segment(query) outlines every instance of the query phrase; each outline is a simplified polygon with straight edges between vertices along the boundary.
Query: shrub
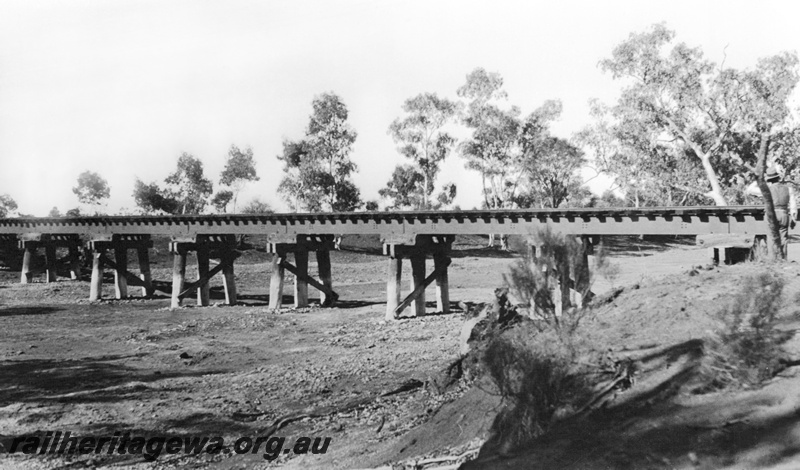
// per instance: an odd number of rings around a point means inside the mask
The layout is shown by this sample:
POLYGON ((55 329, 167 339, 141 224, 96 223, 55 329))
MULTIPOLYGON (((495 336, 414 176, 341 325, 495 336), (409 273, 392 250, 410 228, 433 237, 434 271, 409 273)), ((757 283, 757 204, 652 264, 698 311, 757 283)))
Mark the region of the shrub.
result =
POLYGON ((538 257, 528 253, 510 268, 510 272, 504 276, 504 280, 510 291, 528 309, 530 317, 537 320, 543 329, 563 330, 568 333, 575 330, 588 310, 584 309, 581 304, 591 295, 591 278, 583 244, 574 237, 565 236, 545 229, 537 234, 540 252, 538 257), (560 312, 557 305, 561 305, 560 312))
POLYGON ((573 408, 589 396, 591 389, 586 363, 578 360, 579 353, 570 338, 558 334, 555 330, 541 332, 529 322, 522 323, 494 338, 489 344, 483 357, 484 368, 507 404, 506 409, 497 416, 492 427, 492 444, 505 450, 514 449, 545 433, 561 410, 573 408))
POLYGON ((718 385, 727 385, 734 382, 757 383, 770 378, 779 370, 783 343, 790 338, 790 333, 774 328, 779 316, 779 311, 784 302, 784 293, 785 279, 778 274, 768 270, 745 278, 742 290, 732 298, 730 303, 720 310, 717 314, 723 325, 722 329, 718 332, 714 356, 718 385))

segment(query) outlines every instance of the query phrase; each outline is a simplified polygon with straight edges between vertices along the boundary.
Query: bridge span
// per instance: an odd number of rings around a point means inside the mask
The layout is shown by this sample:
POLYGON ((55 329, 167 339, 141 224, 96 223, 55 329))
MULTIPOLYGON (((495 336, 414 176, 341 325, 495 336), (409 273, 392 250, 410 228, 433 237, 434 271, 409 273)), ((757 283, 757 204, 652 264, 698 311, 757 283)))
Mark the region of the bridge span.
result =
POLYGON ((280 308, 286 269, 295 275, 295 307, 308 306, 308 285, 318 288, 322 305, 330 305, 338 298, 333 288, 330 255, 336 237, 348 234, 378 234, 389 262, 387 285, 387 318, 393 318, 412 302, 418 315, 425 313, 425 288, 435 281, 437 289, 437 311, 449 311, 448 274, 451 244, 457 235, 492 233, 523 236, 535 249, 538 233, 543 229, 581 237, 588 255, 596 238, 605 235, 695 235, 734 234, 758 237, 767 233, 763 206, 698 206, 684 207, 556 209, 327 213, 295 213, 252 215, 234 214, 178 216, 108 216, 43 218, 29 217, 0 219, 0 244, 24 250, 21 277, 21 283, 31 282, 34 275, 31 260, 37 249, 45 250, 45 278, 48 283, 56 280, 56 266, 65 260, 69 264, 72 278, 79 275, 79 247, 84 244, 92 256, 90 300, 100 299, 104 267, 115 272, 115 293, 117 298, 128 297, 128 284, 142 287, 144 296, 153 294, 148 255, 152 235, 169 236, 169 249, 174 255, 171 306, 178 307, 184 297, 196 291, 199 305, 209 305, 209 278, 222 272, 227 304, 237 303, 234 270, 236 235, 261 235, 267 237, 267 251, 274 254, 270 287, 270 308, 280 308), (414 290, 401 301, 401 270, 403 258, 410 259, 414 290), (186 283, 186 261, 189 252, 197 253, 198 277, 195 282, 186 283), (138 275, 128 270, 128 250, 137 250, 139 269, 138 275), (319 269, 318 278, 308 274, 309 252, 315 253, 319 269), (56 258, 57 247, 67 247, 68 256, 61 261, 56 258), (428 257, 433 257, 434 271, 427 277, 425 264, 428 257), (212 268, 209 259, 218 259, 219 263, 212 268), (291 252, 294 264, 286 259, 291 252))

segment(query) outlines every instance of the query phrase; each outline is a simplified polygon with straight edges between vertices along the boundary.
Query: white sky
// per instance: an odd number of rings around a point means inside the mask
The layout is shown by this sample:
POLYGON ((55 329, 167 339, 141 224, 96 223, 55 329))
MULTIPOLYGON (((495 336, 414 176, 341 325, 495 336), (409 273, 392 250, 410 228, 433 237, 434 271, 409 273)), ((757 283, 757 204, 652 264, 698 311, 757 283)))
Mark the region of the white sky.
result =
MULTIPOLYGON (((283 138, 302 138, 314 96, 330 90, 340 95, 350 110, 350 122, 359 134, 352 156, 361 170, 353 177, 365 200, 376 199, 395 165, 403 162, 386 130, 393 119, 400 116, 403 100, 425 91, 453 98, 468 72, 479 66, 503 75, 510 102, 527 114, 547 99, 562 99, 565 113, 553 129, 565 138, 588 123, 587 101, 593 97, 612 102, 620 87, 596 67, 630 33, 662 21, 677 32, 678 40, 702 47, 707 57, 734 67, 753 67, 757 58, 788 50, 800 50, 797 1, 588 1, 433 0, 177 1, 59 1, 3 0, 0 4, 0 194, 9 193, 18 203, 20 212, 43 216, 55 205, 63 212, 79 205, 71 189, 82 171, 96 171, 108 180, 112 189, 109 210, 134 207, 132 193, 134 178, 162 183, 184 150, 203 160, 208 175, 216 184, 230 145, 253 148, 261 181, 248 186, 239 199, 244 202, 257 195, 282 211, 287 208, 275 191, 283 171, 277 160, 283 138)), ((440 181, 459 182, 458 204, 467 209, 480 204, 478 175, 465 169, 463 160, 453 154, 445 163, 440 181)))

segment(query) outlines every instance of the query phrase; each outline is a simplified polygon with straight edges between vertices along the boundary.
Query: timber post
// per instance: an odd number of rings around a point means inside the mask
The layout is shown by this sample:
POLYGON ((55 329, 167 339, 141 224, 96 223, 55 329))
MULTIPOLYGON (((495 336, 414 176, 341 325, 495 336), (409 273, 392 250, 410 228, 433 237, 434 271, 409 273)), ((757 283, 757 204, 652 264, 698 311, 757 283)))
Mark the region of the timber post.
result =
POLYGON ((402 311, 413 303, 414 307, 414 316, 425 316, 425 289, 436 280, 437 286, 437 311, 444 313, 449 313, 449 286, 447 270, 451 262, 449 255, 454 236, 450 235, 437 236, 427 235, 417 235, 408 237, 383 239, 383 254, 389 256, 389 265, 387 281, 387 308, 385 318, 389 320, 398 318, 402 311), (402 268, 401 261, 404 257, 410 260, 412 270, 411 293, 400 302, 401 278, 402 268), (429 254, 434 258, 434 271, 426 277, 425 261, 429 254))
POLYGON ((415 315, 416 317, 424 316, 426 312, 425 300, 425 287, 424 283, 425 279, 426 254, 424 251, 420 253, 415 253, 410 256, 410 262, 412 270, 411 289, 412 293, 418 291, 417 295, 413 299, 415 315))
POLYGON ((173 261, 172 290, 171 293, 171 310, 180 307, 182 299, 180 294, 183 290, 185 283, 187 257, 188 251, 188 247, 180 243, 172 243, 170 249, 174 256, 173 261))
MULTIPOLYGON (((199 243, 196 248, 198 279, 203 279, 208 278, 210 269, 209 250, 208 245, 204 243, 199 243)), ((197 287, 197 304, 201 306, 210 306, 210 287, 208 282, 205 282, 197 287)))
POLYGON ((299 273, 304 275, 299 275, 295 276, 294 291, 294 304, 295 308, 302 308, 308 306, 308 283, 306 280, 308 276, 308 266, 309 252, 305 250, 298 250, 294 252, 295 264, 299 273))
POLYGON ((128 286, 126 277, 127 273, 127 247, 119 243, 114 249, 115 263, 116 265, 114 269, 115 289, 115 294, 117 299, 125 299, 128 295, 128 286))
POLYGON ((276 251, 273 256, 272 265, 272 271, 270 283, 269 304, 269 308, 275 310, 280 308, 282 304, 283 286, 284 285, 285 271, 283 263, 287 252, 276 251))
POLYGON ((389 262, 387 285, 387 304, 385 318, 388 321, 396 318, 395 311, 401 300, 402 263, 402 258, 398 255, 390 257, 389 262))
POLYGON ((68 246, 69 269, 70 275, 71 280, 79 280, 81 277, 81 268, 79 250, 79 242, 76 241, 68 246))
POLYGON ((45 246, 46 283, 56 282, 57 276, 57 267, 56 246, 52 243, 46 243, 45 246))
POLYGON ((319 299, 321 306, 332 306, 338 296, 329 295, 326 291, 333 292, 332 273, 330 257, 330 248, 322 248, 315 250, 318 267, 318 274, 323 285, 327 289, 320 290, 320 295, 319 299))
POLYGON ((23 250, 24 250, 22 263, 20 283, 25 284, 32 282, 33 278, 32 269, 32 263, 35 249, 32 243, 29 242, 22 245, 23 250))
POLYGON ((334 248, 334 235, 269 235, 267 245, 267 252, 274 254, 272 265, 272 272, 270 283, 269 308, 274 310, 281 308, 284 279, 287 270, 295 276, 294 297, 294 304, 296 308, 308 306, 308 286, 311 285, 320 291, 320 306, 331 307, 339 297, 332 289, 332 282, 330 256, 330 250, 334 248), (316 279, 308 273, 309 251, 315 251, 320 279, 316 279), (293 253, 295 265, 291 264, 287 260, 288 253, 293 253))
POLYGON ((227 305, 235 305, 237 302, 237 297, 234 272, 234 261, 237 256, 236 252, 231 249, 229 245, 222 249, 220 256, 220 261, 223 265, 222 274, 223 272, 223 283, 225 294, 225 301, 227 305))
POLYGON ((90 284, 90 292, 89 301, 96 301, 101 299, 102 295, 103 271, 102 266, 102 258, 104 255, 104 250, 101 248, 96 248, 91 251, 92 257, 92 270, 90 284))
POLYGON ((154 293, 150 268, 149 253, 149 248, 145 246, 137 247, 137 255, 141 281, 142 279, 142 295, 145 297, 151 297, 154 293))

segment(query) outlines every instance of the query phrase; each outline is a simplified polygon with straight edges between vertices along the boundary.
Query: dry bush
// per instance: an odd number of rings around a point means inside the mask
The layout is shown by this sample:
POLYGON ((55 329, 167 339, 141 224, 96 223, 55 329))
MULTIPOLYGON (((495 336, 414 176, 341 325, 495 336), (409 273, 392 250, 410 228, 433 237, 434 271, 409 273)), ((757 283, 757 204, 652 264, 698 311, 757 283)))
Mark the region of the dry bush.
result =
POLYGON ((541 244, 541 255, 535 258, 528 253, 510 268, 510 272, 504 275, 504 280, 510 291, 529 312, 529 316, 540 324, 542 330, 553 329, 570 333, 577 329, 587 311, 580 304, 591 295, 591 276, 588 264, 584 262, 584 246, 574 237, 567 236, 547 230, 538 232, 538 238, 541 244), (575 289, 562 289, 561 286, 570 285, 575 289), (562 306, 560 314, 557 310, 558 302, 562 306))
POLYGON ((484 367, 508 405, 496 418, 492 427, 490 446, 494 446, 505 452, 516 448, 545 433, 561 410, 576 408, 576 404, 583 402, 591 394, 590 373, 586 369, 585 361, 577 360, 581 354, 572 339, 553 330, 541 331, 530 322, 524 322, 496 337, 490 342, 483 356, 484 367))
POLYGON ((791 337, 791 333, 775 328, 780 309, 784 303, 784 293, 785 279, 780 275, 768 270, 745 278, 743 289, 717 314, 724 327, 718 332, 712 353, 713 361, 712 369, 716 372, 715 384, 720 387, 738 383, 753 384, 770 378, 781 369, 780 360, 783 354, 782 345, 791 337))

